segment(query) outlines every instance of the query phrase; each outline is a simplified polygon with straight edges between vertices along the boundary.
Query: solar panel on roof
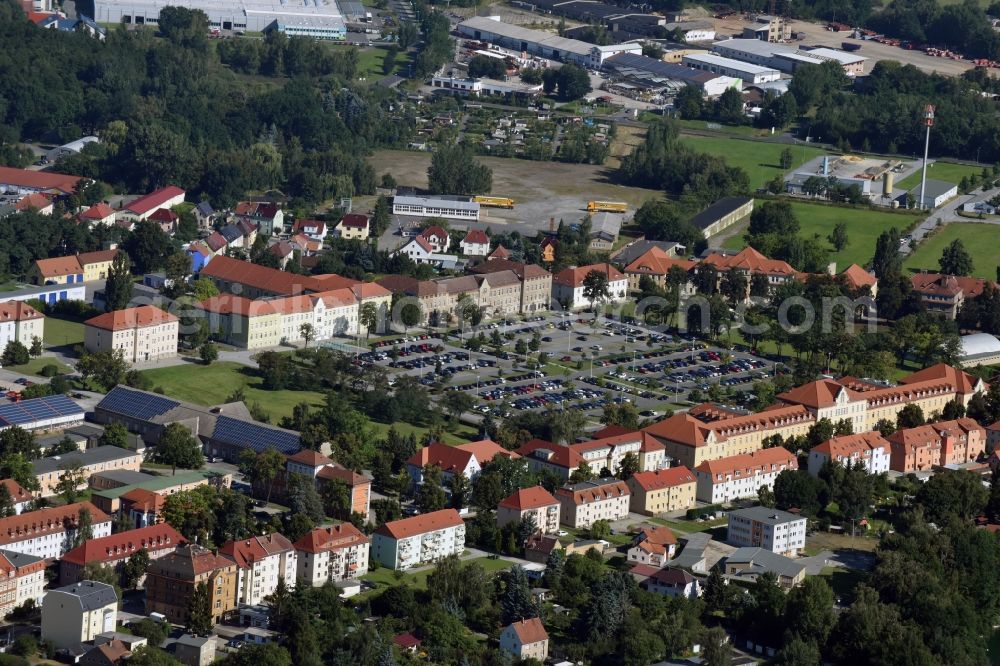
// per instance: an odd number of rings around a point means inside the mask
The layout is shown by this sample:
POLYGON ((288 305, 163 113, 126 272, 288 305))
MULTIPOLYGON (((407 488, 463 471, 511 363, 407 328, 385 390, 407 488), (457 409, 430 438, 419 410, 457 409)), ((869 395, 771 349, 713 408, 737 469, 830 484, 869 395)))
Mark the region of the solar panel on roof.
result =
POLYGON ((142 420, 148 420, 154 417, 165 413, 179 406, 179 402, 161 396, 132 389, 125 387, 117 386, 102 399, 97 407, 108 411, 142 420))
POLYGON ((64 395, 56 395, 31 399, 16 403, 0 405, 0 425, 22 425, 42 420, 68 416, 83 415, 84 409, 64 395))
POLYGON ((244 421, 230 417, 219 416, 211 439, 260 452, 269 448, 273 448, 283 453, 289 454, 297 452, 301 447, 298 434, 268 426, 256 422, 244 421))

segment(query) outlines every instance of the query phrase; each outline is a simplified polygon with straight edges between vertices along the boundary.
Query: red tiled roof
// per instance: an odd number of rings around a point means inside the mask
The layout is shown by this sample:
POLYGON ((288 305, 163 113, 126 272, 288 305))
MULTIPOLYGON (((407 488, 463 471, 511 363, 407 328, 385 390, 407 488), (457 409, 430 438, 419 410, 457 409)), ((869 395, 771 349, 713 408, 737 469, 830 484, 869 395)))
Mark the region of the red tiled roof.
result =
POLYGON ((598 272, 606 275, 609 282, 619 281, 624 279, 624 275, 616 268, 606 263, 602 263, 570 268, 566 268, 553 276, 553 284, 558 284, 573 287, 578 287, 582 285, 587 275, 592 272, 598 272))
POLYGON ((269 202, 239 202, 234 211, 236 215, 250 217, 255 217, 272 220, 281 209, 277 204, 269 202))
POLYGON ((293 544, 285 537, 278 532, 274 533, 262 536, 256 536, 246 539, 230 541, 223 545, 219 552, 234 560, 242 568, 252 568, 253 564, 273 556, 295 550, 293 544))
POLYGON ((303 536, 294 544, 295 550, 313 553, 336 550, 366 543, 370 540, 366 536, 350 523, 342 523, 334 526, 316 528, 303 536))
POLYGON ((766 430, 778 427, 780 424, 801 421, 809 421, 813 418, 803 405, 777 406, 759 413, 740 415, 728 415, 713 422, 705 422, 696 418, 689 413, 681 413, 647 427, 643 430, 660 439, 688 446, 704 446, 710 434, 714 432, 717 442, 726 439, 729 435, 754 430, 766 430))
POLYGON ((704 258, 701 264, 713 266, 720 271, 727 271, 731 269, 738 269, 753 273, 760 273, 772 275, 798 275, 797 271, 787 263, 783 261, 769 259, 753 248, 748 247, 734 255, 728 255, 721 253, 713 253, 704 258))
POLYGON ((75 527, 79 517, 80 510, 85 508, 89 510, 91 518, 93 524, 109 522, 111 518, 90 502, 80 502, 61 506, 42 509, 35 511, 23 513, 19 515, 0 519, 0 545, 5 545, 44 535, 64 532, 68 526, 75 527))
POLYGON ((291 230, 293 234, 298 233, 304 233, 304 230, 308 228, 317 228, 316 235, 326 235, 326 222, 317 220, 303 219, 294 221, 294 223, 291 230))
POLYGON ((306 295, 294 295, 276 299, 270 301, 270 303, 275 310, 282 314, 292 314, 309 312, 313 312, 315 308, 315 303, 311 297, 306 295))
POLYGON ((335 274, 321 274, 312 276, 312 279, 319 288, 318 290, 329 290, 347 288, 351 288, 360 283, 360 281, 355 279, 342 276, 335 274))
POLYGON ((236 314, 244 316, 256 316, 272 314, 276 311, 267 301, 257 300, 251 300, 245 297, 228 294, 221 294, 201 301, 196 306, 206 311, 221 314, 236 314))
POLYGON ((632 480, 646 492, 696 482, 696 480, 692 472, 686 466, 680 466, 659 470, 638 472, 633 475, 632 480))
POLYGON ((353 285, 351 288, 356 298, 362 301, 373 298, 382 298, 391 296, 391 291, 379 284, 372 282, 364 282, 353 285))
POLYGON ((399 634, 393 638, 393 643, 398 646, 404 649, 412 649, 420 646, 423 643, 411 633, 399 634))
POLYGON ((509 625, 514 631, 522 645, 528 645, 547 640, 549 637, 540 619, 538 617, 515 622, 509 625))
POLYGON ((32 193, 23 197, 16 203, 15 208, 20 211, 30 210, 31 209, 42 210, 52 205, 51 199, 43 194, 39 193, 32 193))
POLYGON ((24 321, 44 318, 44 315, 36 310, 26 303, 21 301, 5 301, 0 303, 0 321, 24 321))
POLYGON ((339 225, 347 228, 366 229, 369 224, 369 219, 367 215, 355 213, 350 213, 345 215, 340 221, 339 225))
POLYGON ((333 460, 321 453, 311 449, 303 449, 297 453, 288 457, 288 460, 294 462, 313 467, 319 467, 328 464, 332 464, 333 460))
POLYGON ((335 463, 322 468, 317 474, 317 478, 321 479, 342 481, 352 488, 363 485, 370 484, 370 480, 362 475, 335 463))
POLYGON ((397 540, 417 535, 452 527, 456 527, 463 524, 461 517, 455 509, 444 509, 433 512, 388 522, 376 530, 375 534, 387 536, 397 540))
POLYGON ((516 453, 506 449, 490 439, 485 439, 462 444, 455 447, 460 450, 472 453, 480 464, 484 465, 492 460, 497 454, 508 458, 515 459, 521 457, 516 453))
POLYGON ((841 274, 849 284, 855 288, 870 287, 876 286, 877 278, 857 264, 850 264, 841 274))
POLYGON ((433 239, 442 242, 446 241, 449 237, 447 232, 441 227, 436 225, 432 225, 423 230, 423 231, 417 238, 423 238, 428 240, 433 239))
POLYGON ((89 220, 102 220, 115 215, 115 210, 105 203, 101 202, 92 206, 80 214, 81 218, 89 220))
POLYGON ((807 383, 780 394, 776 397, 784 403, 799 404, 814 409, 836 405, 837 397, 841 391, 847 392, 849 401, 863 399, 863 396, 857 394, 832 379, 822 379, 807 383))
POLYGON ((138 198, 127 205, 123 210, 130 212, 136 215, 143 215, 149 212, 162 207, 169 200, 178 196, 185 196, 185 191, 178 187, 174 186, 168 186, 138 198))
POLYGON ((519 511, 525 511, 547 506, 557 505, 559 501, 541 486, 535 486, 530 488, 520 489, 500 502, 499 507, 507 508, 519 511))
POLYGON ((213 252, 217 252, 228 245, 228 241, 222 234, 217 231, 215 231, 207 237, 204 241, 213 252))
POLYGON ((773 465, 786 465, 789 469, 798 470, 798 462, 796 456, 781 446, 756 451, 750 454, 744 454, 713 460, 705 461, 696 467, 696 471, 707 473, 713 478, 719 474, 726 475, 743 469, 747 474, 766 471, 773 465))
POLYGON ((917 273, 911 277, 911 283, 913 290, 923 295, 932 295, 954 297, 961 292, 965 299, 971 299, 981 294, 985 288, 986 281, 980 278, 948 275, 939 273, 917 273))
POLYGON ((478 229, 470 229, 463 241, 468 244, 482 244, 489 245, 490 240, 485 231, 478 229))
POLYGON ((164 223, 175 223, 179 218, 177 214, 170 210, 165 208, 159 208, 149 216, 149 219, 156 222, 164 223))
POLYGON ((286 295, 300 294, 306 291, 322 291, 331 287, 313 277, 299 275, 224 256, 217 256, 201 270, 200 276, 213 278, 235 284, 242 284, 270 293, 286 295))
POLYGON ((488 255, 488 259, 493 260, 505 260, 510 258, 511 254, 503 245, 498 245, 496 249, 492 253, 488 255))
POLYGON ((6 487, 9 496, 14 504, 16 504, 30 501, 34 499, 31 493, 19 484, 16 480, 8 478, 6 479, 0 480, 0 484, 6 487))
POLYGON ((621 435, 633 432, 633 430, 616 424, 610 424, 599 430, 591 433, 591 438, 595 440, 610 437, 621 435))
POLYGON ((309 297, 314 300, 322 300, 326 308, 334 308, 346 306, 352 306, 357 303, 357 299, 352 288, 341 288, 315 293, 309 297))
POLYGON ((516 452, 523 457, 531 458, 543 461, 549 464, 569 469, 576 469, 584 459, 580 454, 567 445, 562 445, 539 439, 533 439, 521 446, 516 452))
POLYGON ((913 385, 924 382, 932 381, 945 382, 951 385, 959 394, 968 395, 974 393, 979 380, 966 372, 944 363, 939 363, 913 373, 899 380, 900 385, 913 385))
POLYGON ((508 259, 494 258, 489 261, 483 262, 469 269, 469 271, 475 274, 486 274, 493 273, 505 270, 511 270, 522 280, 527 280, 551 277, 550 273, 540 266, 536 264, 526 264, 519 262, 512 261, 508 259))
POLYGON ((163 505, 165 500, 163 496, 158 493, 141 488, 135 488, 123 494, 120 498, 123 504, 129 504, 128 508, 143 512, 159 512, 163 505))
POLYGON ((694 581, 694 577, 689 573, 681 569, 673 568, 664 568, 649 577, 662 585, 682 588, 694 581))
POLYGON ((674 534, 668 527, 662 526, 644 525, 636 538, 642 542, 663 546, 676 545, 677 540, 674 534))
POLYGON ((877 431, 873 431, 835 437, 828 440, 814 447, 811 451, 824 455, 832 460, 842 457, 849 457, 855 454, 864 455, 873 450, 880 448, 888 453, 890 449, 890 443, 877 431))
POLYGON ((927 424, 920 426, 899 430, 889 436, 888 441, 892 444, 900 445, 906 449, 940 443, 942 439, 958 431, 964 435, 978 430, 985 437, 985 429, 974 420, 969 418, 963 418, 927 424))
POLYGON ((64 256, 44 259, 39 259, 35 262, 41 276, 45 278, 51 278, 74 274, 82 273, 83 269, 77 257, 75 256, 64 256))
POLYGON ((475 456, 472 452, 444 444, 435 442, 419 450, 408 459, 407 464, 422 468, 432 465, 439 468, 446 473, 459 473, 464 471, 475 456))
POLYGON ((67 553, 60 559, 81 566, 94 562, 105 563, 125 559, 138 550, 156 551, 168 549, 172 550, 185 541, 182 535, 169 524, 163 523, 117 533, 109 536, 90 540, 67 553))
POLYGON ((109 250, 103 250, 81 253, 77 255, 80 265, 84 267, 94 264, 112 262, 119 252, 117 249, 111 249, 109 250))
POLYGON ((624 268, 624 273, 637 273, 653 275, 666 275, 671 267, 677 266, 688 272, 696 266, 698 262, 673 257, 658 247, 654 246, 624 268))
POLYGON ((0 185, 10 185, 29 189, 46 190, 57 190, 64 194, 72 194, 82 178, 65 174, 49 172, 33 171, 8 167, 0 167, 0 185))
POLYGON ((87 320, 84 325, 111 331, 157 326, 167 323, 180 321, 177 316, 150 305, 144 305, 138 307, 109 312, 87 320))
POLYGON ((556 495, 560 498, 565 497, 577 505, 606 500, 630 495, 630 490, 625 482, 617 479, 601 479, 556 489, 556 495))

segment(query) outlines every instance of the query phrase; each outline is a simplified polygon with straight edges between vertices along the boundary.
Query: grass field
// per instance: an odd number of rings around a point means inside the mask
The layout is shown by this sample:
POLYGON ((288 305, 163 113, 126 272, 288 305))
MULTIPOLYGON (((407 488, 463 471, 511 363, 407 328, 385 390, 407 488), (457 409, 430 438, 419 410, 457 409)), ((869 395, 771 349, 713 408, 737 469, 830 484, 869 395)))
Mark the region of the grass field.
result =
POLYGON ((324 401, 323 394, 313 391, 268 391, 261 388, 262 379, 251 374, 250 368, 234 362, 217 362, 209 366, 187 364, 143 371, 155 387, 161 387, 166 395, 194 403, 208 406, 222 403, 239 388, 243 387, 249 403, 258 402, 276 424, 282 416, 290 416, 295 405, 304 402, 314 405, 322 405, 324 401))
POLYGON ((40 371, 47 365, 56 365, 61 374, 68 374, 72 371, 70 367, 58 361, 54 358, 50 356, 43 356, 30 359, 27 364, 15 366, 6 366, 8 370, 24 374, 40 375, 40 371))
MULTIPOLYGON (((777 175, 783 175, 786 171, 779 166, 780 156, 783 150, 789 146, 784 144, 756 141, 750 141, 724 137, 710 137, 683 135, 680 140, 697 150, 722 157, 732 166, 738 166, 746 171, 750 179, 750 188, 755 189, 762 187, 777 175)), ((810 146, 792 146, 793 162, 792 168, 796 168, 809 160, 828 153, 822 149, 810 146)))
MULTIPOLYGON (((895 226, 900 231, 917 221, 917 217, 904 214, 887 212, 874 209, 852 209, 802 202, 792 202, 791 205, 800 223, 800 235, 805 238, 811 238, 818 235, 823 245, 830 250, 830 261, 837 261, 837 271, 842 270, 853 262, 863 266, 872 258, 877 239, 881 232, 895 226), (844 222, 847 226, 849 243, 842 251, 836 252, 826 239, 838 222, 844 222)), ((745 245, 742 232, 726 239, 722 246, 728 249, 742 249, 745 245)))
MULTIPOLYGON (((428 576, 434 570, 430 568, 412 573, 405 573, 398 580, 393 570, 384 567, 380 568, 365 575, 361 579, 375 584, 377 589, 398 585, 406 585, 422 590, 426 589, 428 576)), ((513 566, 514 562, 502 559, 491 559, 484 556, 467 561, 473 561, 479 564, 489 573, 505 570, 513 566)))
MULTIPOLYGON (((385 47, 371 47, 358 50, 358 57, 357 76, 371 78, 376 80, 386 75, 383 68, 385 57, 389 49, 385 47)), ((395 74, 407 67, 410 58, 404 53, 397 53, 393 67, 389 74, 395 74)))
POLYGON ((972 257, 974 264, 973 275, 991 280, 996 278, 996 268, 1000 261, 996 248, 1000 245, 1000 225, 965 223, 952 223, 923 241, 917 248, 904 262, 904 268, 913 270, 926 269, 937 272, 943 249, 955 239, 961 239, 966 249, 972 257))
POLYGON ((44 326, 44 343, 49 346, 69 346, 77 344, 82 344, 84 340, 84 327, 82 323, 64 319, 60 319, 52 316, 46 316, 44 326))
MULTIPOLYGON (((982 169, 978 167, 938 161, 928 165, 927 178, 958 184, 964 176, 977 175, 982 174, 982 169)), ((922 171, 917 171, 896 184, 895 188, 910 189, 919 185, 922 171)))

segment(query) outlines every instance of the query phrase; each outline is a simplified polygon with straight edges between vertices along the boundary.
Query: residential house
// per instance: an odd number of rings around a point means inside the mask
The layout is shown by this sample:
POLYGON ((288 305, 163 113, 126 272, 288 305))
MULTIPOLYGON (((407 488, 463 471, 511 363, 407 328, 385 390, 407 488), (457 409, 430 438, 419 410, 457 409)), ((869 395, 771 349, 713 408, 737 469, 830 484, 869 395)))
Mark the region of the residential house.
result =
POLYGON ((187 625, 189 618, 189 602, 199 585, 205 585, 209 594, 212 622, 216 623, 237 608, 239 574, 234 561, 196 544, 180 545, 176 550, 153 561, 148 568, 145 586, 145 613, 161 613, 173 624, 187 625))
MULTIPOLYGON (((133 653, 124 642, 118 639, 114 639, 109 641, 96 645, 85 652, 76 663, 80 666, 122 666, 133 653)), ((145 644, 144 638, 142 643, 145 644)))
POLYGON ((417 237, 423 239, 430 247, 432 252, 438 254, 442 254, 447 252, 450 246, 450 236, 446 230, 439 226, 435 225, 431 225, 424 229, 417 237))
POLYGON ((664 469, 638 472, 626 480, 630 493, 630 511, 649 515, 658 515, 671 512, 685 511, 695 506, 696 498, 696 476, 686 467, 681 466, 664 469))
POLYGON ((108 445, 80 451, 72 451, 31 461, 32 472, 38 482, 38 494, 42 497, 50 497, 59 493, 58 486, 67 467, 79 466, 80 482, 79 490, 86 488, 92 475, 113 470, 129 470, 137 473, 142 463, 142 455, 136 451, 108 445))
POLYGON ((488 261, 482 262, 473 267, 469 268, 469 272, 476 275, 487 275, 507 271, 513 272, 521 282, 519 314, 527 314, 549 310, 552 298, 552 275, 538 264, 526 264, 505 259, 491 259, 488 261))
POLYGON ((667 455, 690 469, 695 469, 705 461, 752 453, 762 448, 763 440, 770 435, 778 435, 784 438, 806 434, 815 421, 814 417, 805 407, 798 405, 771 408, 759 413, 749 414, 732 412, 709 403, 705 403, 644 428, 644 431, 654 436, 665 445, 667 455))
POLYGON ((438 467, 442 472, 443 479, 447 480, 456 474, 462 474, 470 481, 478 475, 484 465, 498 455, 510 458, 519 458, 518 454, 509 451, 491 440, 486 439, 455 446, 434 442, 418 450, 407 462, 407 469, 415 485, 423 483, 423 470, 429 466, 438 467))
POLYGON ((417 566, 430 563, 452 554, 461 554, 465 548, 465 525, 458 513, 453 508, 441 510, 385 523, 373 533, 371 557, 382 565, 395 570, 404 570, 417 566))
POLYGON ((59 561, 60 582, 64 585, 79 582, 84 568, 89 564, 97 564, 120 573, 123 566, 134 553, 144 550, 152 560, 173 552, 176 547, 186 541, 170 524, 162 523, 113 534, 105 537, 87 540, 82 544, 66 553, 59 561))
POLYGON ((530 471, 537 474, 543 471, 552 472, 562 480, 568 480, 573 471, 579 467, 583 459, 579 453, 566 444, 558 444, 539 439, 534 439, 527 442, 517 449, 516 453, 526 460, 530 471))
POLYGON ((341 238, 348 240, 368 240, 370 232, 370 219, 367 215, 355 213, 350 213, 345 215, 334 228, 335 233, 341 238))
POLYGON ((518 661, 530 659, 540 662, 545 662, 548 657, 548 649, 549 637, 540 619, 536 617, 528 619, 517 621, 504 628, 499 639, 501 652, 511 656, 513 660, 518 661))
POLYGON ((302 449, 297 452, 286 456, 285 468, 279 471, 273 479, 266 483, 262 481, 255 482, 251 489, 253 496, 262 498, 268 496, 272 499, 282 499, 286 497, 289 476, 293 474, 303 475, 314 480, 317 489, 321 491, 324 484, 339 481, 347 486, 350 497, 350 505, 352 513, 357 513, 367 517, 370 509, 371 489, 371 480, 364 476, 342 466, 320 452, 309 449, 302 449))
POLYGON ((115 223, 117 212, 107 204, 103 202, 99 202, 86 210, 78 214, 77 219, 82 223, 90 225, 95 225, 109 226, 115 223))
POLYGON ((525 544, 525 560, 539 564, 546 564, 554 551, 561 551, 565 552, 565 548, 556 535, 545 535, 538 532, 530 536, 525 544))
POLYGON ((279 240, 272 238, 266 251, 278 258, 278 268, 285 270, 289 261, 294 257, 297 246, 288 240, 279 240))
POLYGON ((168 186, 133 200, 118 212, 117 218, 135 222, 149 219, 160 208, 170 209, 184 202, 185 191, 178 187, 168 186))
POLYGON ((211 228, 216 218, 216 212, 209 202, 205 201, 201 201, 194 207, 193 212, 200 228, 206 230, 211 228))
POLYGON ((878 280, 875 275, 856 264, 851 264, 837 276, 856 293, 861 294, 867 293, 873 299, 877 297, 878 289, 878 280))
POLYGON ((238 202, 234 212, 235 218, 256 224, 260 233, 270 237, 282 231, 284 226, 284 215, 279 204, 271 202, 238 202))
POLYGON ((215 255, 215 251, 211 249, 207 243, 199 240, 189 243, 185 250, 191 261, 191 272, 195 274, 199 273, 204 267, 215 255))
POLYGON ((402 254, 417 264, 426 264, 438 267, 454 267, 458 260, 458 256, 436 252, 433 246, 422 234, 409 239, 402 245, 391 253, 390 257, 402 254))
POLYGON ((462 254, 466 256, 488 256, 490 247, 490 241, 489 237, 484 230, 476 229, 470 229, 465 237, 460 244, 462 254))
POLYGON ((774 553, 791 557, 797 555, 805 546, 807 519, 803 516, 763 506, 755 506, 747 508, 733 510, 728 513, 727 543, 739 547, 758 547, 774 553))
POLYGON ((47 560, 39 557, 7 550, 0 550, 0 613, 5 615, 30 600, 40 605, 45 594, 46 579, 45 574, 47 560))
POLYGON ((60 559, 73 545, 78 531, 81 510, 89 511, 92 523, 91 530, 95 539, 110 535, 111 531, 111 518, 102 512, 89 502, 80 502, 71 504, 25 512, 19 515, 0 519, 0 548, 5 550, 50 560, 60 559))
POLYGON ((724 559, 722 563, 724 575, 729 578, 750 583, 756 581, 759 576, 765 573, 772 573, 776 576, 778 586, 788 590, 800 584, 805 578, 806 567, 785 556, 757 547, 744 547, 738 549, 724 559))
POLYGON ((327 583, 356 579, 366 574, 368 570, 370 542, 368 537, 351 524, 345 523, 313 529, 294 543, 297 556, 297 579, 315 587, 319 587, 327 583))
POLYGON ((702 595, 702 586, 699 580, 683 569, 669 567, 663 568, 649 576, 643 584, 647 591, 675 598, 696 599, 702 595))
POLYGON ((297 575, 297 554, 292 542, 278 532, 231 541, 222 546, 219 553, 236 562, 238 574, 237 593, 236 604, 259 605, 275 591, 280 581, 284 581, 287 588, 294 588, 297 575))
POLYGON ((113 586, 100 582, 88 580, 48 591, 43 600, 41 618, 41 636, 44 641, 49 641, 58 649, 77 647, 80 643, 92 641, 101 633, 114 631, 117 623, 118 605, 118 597, 113 586))
POLYGON ((492 252, 488 254, 487 261, 496 260, 510 260, 512 256, 509 250, 508 250, 502 245, 498 245, 492 252))
POLYGON ((139 528, 157 524, 160 520, 165 497, 157 492, 141 488, 133 488, 122 494, 119 498, 120 512, 129 519, 129 524, 139 528))
POLYGON ((624 459, 630 455, 636 458, 640 470, 648 470, 659 469, 666 464, 664 448, 655 438, 641 431, 631 431, 619 432, 616 428, 613 433, 609 429, 596 433, 595 439, 568 445, 596 472, 606 470, 612 474, 617 474, 624 459), (604 436, 606 430, 610 434, 604 436))
POLYGON ((20 514, 29 509, 34 500, 32 494, 14 479, 9 478, 0 480, 0 485, 4 486, 14 508, 15 514, 20 514))
POLYGON ((54 210, 54 204, 52 198, 41 193, 32 193, 24 196, 16 202, 14 208, 19 212, 25 212, 32 211, 44 216, 51 216, 54 210))
POLYGON ((176 232, 179 222, 179 215, 168 208, 159 208, 149 215, 148 220, 157 224, 164 233, 171 236, 176 232))
POLYGON ((861 463, 869 474, 880 474, 890 470, 890 443, 877 430, 835 437, 816 446, 810 450, 808 460, 808 472, 817 477, 827 462, 835 462, 847 468, 861 463))
MULTIPOLYGON (((629 290, 637 293, 640 289, 640 282, 644 276, 652 280, 661 289, 667 289, 667 278, 672 268, 678 268, 686 274, 691 273, 698 262, 676 257, 658 247, 653 246, 625 267, 624 272, 628 280, 629 290)), ((681 287, 687 292, 688 279, 687 274, 681 287)))
POLYGON ((36 260, 26 274, 26 280, 34 285, 53 284, 72 284, 106 279, 118 250, 113 249, 83 253, 67 256, 36 260))
POLYGON ((0 348, 6 349, 7 344, 13 341, 19 342, 30 348, 34 338, 44 339, 45 316, 27 303, 23 301, 1 301, 0 306, 0 348))
POLYGON ((174 657, 186 666, 209 666, 215 662, 216 648, 216 638, 212 636, 197 636, 190 634, 184 634, 174 642, 174 657))
MULTIPOLYGON (((954 320, 966 301, 977 297, 984 291, 987 281, 981 278, 922 272, 913 275, 910 279, 913 291, 920 297, 921 302, 929 312, 942 315, 950 319, 954 320)), ((991 283, 993 287, 997 287, 996 283, 991 283)))
POLYGON ((293 223, 291 230, 292 235, 302 234, 314 240, 323 242, 328 232, 326 222, 317 220, 305 219, 297 220, 293 223))
POLYGON ((761 486, 772 490, 776 478, 783 470, 798 470, 798 462, 796 456, 782 447, 773 447, 752 452, 703 462, 694 469, 697 485, 696 497, 700 501, 714 504, 731 502, 740 499, 756 497, 761 486))
POLYGON ((985 452, 986 442, 986 430, 973 419, 961 418, 955 420, 936 422, 917 427, 898 430, 887 438, 890 445, 890 469, 903 473, 929 470, 933 468, 966 463, 977 460, 985 452))
POLYGON ((314 239, 304 234, 296 234, 290 238, 288 242, 292 248, 294 252, 299 252, 298 257, 310 257, 322 252, 324 245, 324 241, 314 239))
POLYGON ((151 305, 144 305, 137 307, 109 312, 90 319, 85 322, 85 348, 92 353, 121 351, 126 361, 131 364, 148 362, 176 356, 178 345, 179 319, 174 315, 151 305))
POLYGON ((530 488, 520 489, 500 502, 497 508, 497 526, 501 528, 510 523, 531 520, 539 531, 544 534, 551 534, 559 532, 560 516, 560 502, 541 486, 535 486, 530 488))
POLYGON ((641 527, 639 533, 635 536, 627 553, 627 561, 634 564, 643 564, 663 569, 668 561, 674 557, 677 545, 677 539, 669 528, 662 526, 645 525, 641 527))
POLYGON ((627 278, 618 269, 606 263, 564 269, 552 277, 552 298, 563 305, 567 310, 577 310, 589 307, 593 304, 585 295, 585 280, 590 273, 596 272, 605 276, 607 280, 607 298, 598 299, 598 303, 618 303, 626 300, 629 286, 627 278))
POLYGON ((599 520, 613 521, 628 517, 630 492, 625 482, 611 478, 602 478, 556 489, 555 495, 561 505, 561 522, 573 528, 588 528, 599 520))

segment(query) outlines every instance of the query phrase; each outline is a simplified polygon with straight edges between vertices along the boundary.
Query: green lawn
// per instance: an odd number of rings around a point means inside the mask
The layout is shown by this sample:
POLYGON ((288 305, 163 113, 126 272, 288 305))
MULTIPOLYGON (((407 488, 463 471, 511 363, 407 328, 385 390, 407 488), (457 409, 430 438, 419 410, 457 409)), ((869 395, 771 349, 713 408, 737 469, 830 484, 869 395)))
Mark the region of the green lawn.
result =
POLYGON ((866 582, 870 575, 866 572, 839 567, 824 567, 820 575, 826 577, 827 581, 842 604, 849 604, 854 601, 856 588, 859 584, 866 582))
POLYGON ((922 242, 917 248, 904 262, 904 267, 915 271, 922 269, 936 271, 940 268, 938 262, 945 247, 956 239, 961 239, 966 249, 972 257, 974 264, 973 275, 991 280, 996 278, 996 268, 1000 261, 997 249, 1000 244, 1000 225, 968 223, 951 223, 922 242))
MULTIPOLYGON (((906 228, 918 220, 917 216, 871 209, 853 209, 797 201, 790 203, 800 223, 800 235, 808 239, 818 234, 822 242, 830 251, 830 261, 836 261, 838 271, 842 270, 853 262, 863 266, 872 259, 877 239, 881 232, 894 226, 902 232, 906 228), (846 223, 848 232, 848 244, 841 252, 835 252, 826 239, 838 222, 846 223)), ((742 233, 726 238, 722 246, 728 249, 742 249, 745 245, 742 233)))
MULTIPOLYGON (((378 79, 386 75, 383 69, 384 60, 388 51, 387 47, 371 47, 358 50, 358 57, 357 76, 378 79)), ((409 61, 409 56, 400 51, 396 57, 393 69, 389 74, 395 74, 405 69, 409 61)))
POLYGON ((304 402, 317 406, 323 404, 324 398, 321 393, 314 391, 294 391, 290 390, 268 391, 261 388, 262 379, 253 375, 248 367, 234 362, 216 362, 209 366, 187 364, 143 371, 143 375, 149 378, 154 387, 161 387, 166 395, 205 406, 220 404, 240 387, 244 388, 248 403, 258 402, 276 424, 282 416, 290 416, 295 405, 304 402))
MULTIPOLYGON (((928 164, 927 175, 928 179, 934 179, 958 185, 964 176, 979 176, 982 172, 982 168, 954 163, 938 161, 928 164)), ((901 189, 911 189, 919 185, 921 177, 921 169, 918 170, 897 183, 895 187, 901 189)))
POLYGON ((55 358, 47 356, 38 357, 30 359, 27 364, 15 366, 7 366, 7 369, 24 374, 40 375, 40 371, 47 365, 55 365, 58 367, 60 374, 68 374, 72 372, 71 368, 62 363, 58 362, 55 358))
POLYGON ((700 131, 713 132, 723 134, 730 134, 736 136, 761 136, 766 134, 768 130, 757 128, 750 125, 726 125, 711 121, 687 119, 677 119, 675 121, 682 130, 686 129, 700 131))
MULTIPOLYGON (((406 585, 423 591, 427 586, 427 579, 433 568, 426 569, 411 573, 405 573, 398 577, 394 570, 381 566, 378 570, 371 571, 360 579, 376 584, 375 590, 396 585, 406 585)), ((479 557, 467 561, 479 563, 488 573, 492 573, 511 568, 515 563, 509 560, 502 559, 491 559, 487 557, 479 557)))
POLYGON ((84 339, 84 327, 82 323, 65 319, 57 318, 53 316, 46 316, 44 324, 44 341, 46 345, 53 346, 70 346, 83 343, 84 339))
MULTIPOLYGON (((722 157, 731 165, 743 168, 749 176, 751 189, 757 189, 762 187, 777 175, 783 175, 787 172, 779 166, 780 155, 787 145, 783 144, 759 141, 753 141, 724 137, 710 137, 683 135, 680 140, 697 150, 722 157)), ((802 145, 792 146, 793 162, 792 169, 797 168, 809 160, 828 153, 820 148, 802 145)))
MULTIPOLYGON (((420 445, 429 429, 404 422, 399 422, 392 424, 386 424, 373 421, 369 424, 378 437, 383 437, 392 426, 402 435, 414 434, 420 445)), ((443 443, 450 444, 462 444, 480 439, 479 433, 473 428, 465 424, 459 424, 456 432, 446 432, 443 438, 443 443)))

